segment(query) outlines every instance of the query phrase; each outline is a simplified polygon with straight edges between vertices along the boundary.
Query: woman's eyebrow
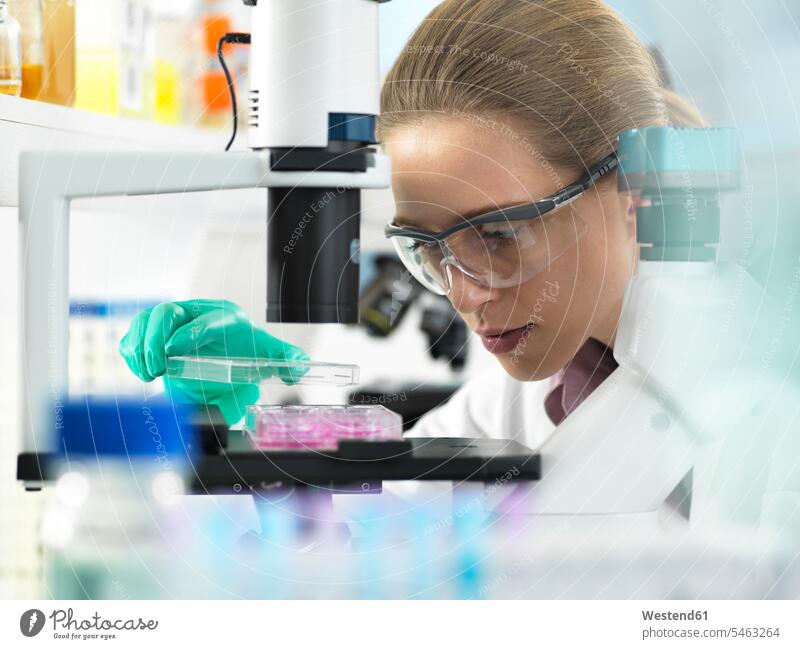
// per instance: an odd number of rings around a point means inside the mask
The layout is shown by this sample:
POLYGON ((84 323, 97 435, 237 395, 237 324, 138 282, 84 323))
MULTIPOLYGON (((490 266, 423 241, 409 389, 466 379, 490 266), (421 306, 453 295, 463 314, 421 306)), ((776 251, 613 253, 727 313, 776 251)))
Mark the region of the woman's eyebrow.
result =
MULTIPOLYGON (((473 219, 488 214, 518 206, 528 204, 515 201, 502 204, 495 204, 472 210, 468 210, 458 215, 457 219, 453 218, 445 227, 440 229, 440 231, 445 229, 459 222, 473 219)), ((419 223, 408 217, 401 215, 396 215, 393 222, 396 226, 427 231, 432 231, 423 224, 419 223)))

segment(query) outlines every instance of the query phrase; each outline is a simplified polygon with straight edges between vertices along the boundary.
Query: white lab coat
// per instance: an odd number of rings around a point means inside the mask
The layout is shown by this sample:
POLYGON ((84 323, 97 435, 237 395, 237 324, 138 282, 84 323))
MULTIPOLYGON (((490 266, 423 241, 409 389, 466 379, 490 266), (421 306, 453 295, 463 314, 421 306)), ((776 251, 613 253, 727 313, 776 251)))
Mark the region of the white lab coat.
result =
MULTIPOLYGON (((498 362, 487 366, 462 386, 448 402, 426 414, 406 433, 406 437, 459 437, 512 439, 532 449, 538 449, 554 433, 556 426, 545 413, 544 400, 553 387, 551 380, 521 382, 508 375, 498 362)), ((450 482, 442 483, 419 481, 384 484, 384 495, 404 500, 438 500, 454 486, 450 482)), ((460 483, 459 488, 462 492, 479 491, 484 488, 481 483, 460 483)), ((675 511, 671 504, 658 517, 668 516, 675 511)), ((504 488, 495 495, 501 501, 504 493, 510 494, 510 488, 504 488)))
MULTIPOLYGON (((550 380, 530 382, 519 381, 508 375, 499 363, 493 361, 465 383, 448 402, 424 415, 405 435, 409 437, 460 437, 512 439, 532 449, 538 448, 554 431, 555 426, 544 411, 544 400, 551 388, 550 380)), ((382 485, 387 508, 392 499, 437 502, 452 491, 452 482, 409 481, 405 482, 387 482, 382 485)), ((362 503, 350 496, 337 496, 335 500, 343 513, 362 503)), ((462 484, 458 486, 462 493, 484 489, 483 483, 462 484)))
POLYGON ((426 414, 405 435, 411 437, 460 437, 512 439, 535 450, 552 434, 555 426, 545 412, 544 401, 552 386, 550 380, 525 382, 517 380, 508 375, 499 363, 494 363, 465 383, 448 402, 426 414))

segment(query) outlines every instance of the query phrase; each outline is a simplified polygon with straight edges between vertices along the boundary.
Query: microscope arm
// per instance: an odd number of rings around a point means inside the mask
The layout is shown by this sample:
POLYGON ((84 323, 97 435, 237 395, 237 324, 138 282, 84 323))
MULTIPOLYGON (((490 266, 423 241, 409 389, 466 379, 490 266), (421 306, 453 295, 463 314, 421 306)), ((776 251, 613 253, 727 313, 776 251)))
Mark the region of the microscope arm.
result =
POLYGON ((375 166, 362 173, 315 171, 270 171, 268 152, 212 152, 208 153, 140 152, 50 152, 27 151, 20 154, 20 179, 19 206, 22 283, 21 361, 22 365, 22 451, 51 452, 52 427, 59 422, 61 404, 65 398, 68 384, 69 250, 69 212, 71 199, 125 195, 147 195, 224 190, 241 188, 312 187, 380 188, 388 185, 389 161, 382 155, 375 155, 375 166))

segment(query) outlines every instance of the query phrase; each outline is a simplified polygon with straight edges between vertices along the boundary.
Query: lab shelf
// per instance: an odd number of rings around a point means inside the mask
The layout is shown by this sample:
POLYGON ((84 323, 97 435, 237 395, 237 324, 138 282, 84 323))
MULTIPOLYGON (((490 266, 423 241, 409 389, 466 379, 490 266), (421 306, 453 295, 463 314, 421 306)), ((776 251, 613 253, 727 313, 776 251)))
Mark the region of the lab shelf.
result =
POLYGON ((159 124, 143 120, 92 113, 67 107, 8 96, 0 95, 0 197, 0 206, 15 207, 18 203, 18 158, 21 150, 99 150, 116 151, 130 150, 219 151, 223 149, 228 137, 227 131, 207 130, 159 124))

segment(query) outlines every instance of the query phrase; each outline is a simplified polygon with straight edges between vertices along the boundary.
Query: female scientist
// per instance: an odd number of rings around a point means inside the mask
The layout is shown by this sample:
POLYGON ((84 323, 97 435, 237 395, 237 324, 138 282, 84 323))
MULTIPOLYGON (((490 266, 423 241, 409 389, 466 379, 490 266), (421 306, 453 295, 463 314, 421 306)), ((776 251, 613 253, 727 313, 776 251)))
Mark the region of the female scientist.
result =
MULTIPOLYGON (((630 195, 617 190, 614 150, 617 135, 629 129, 658 125, 700 126, 703 122, 690 107, 664 88, 651 56, 623 21, 600 0, 447 0, 434 9, 415 32, 387 76, 382 91, 378 135, 392 161, 396 217, 385 230, 409 271, 430 290, 446 296, 500 364, 468 381, 448 403, 419 420, 412 435, 512 437, 534 448, 617 367, 611 353, 626 285, 636 266, 635 205, 630 195)), ((146 382, 165 373, 166 356, 191 353, 200 347, 204 355, 306 358, 302 351, 253 326, 239 307, 227 302, 195 301, 163 304, 136 316, 119 349, 133 372, 146 382)), ((258 396, 258 386, 225 386, 167 379, 167 389, 181 398, 218 405, 227 420, 233 423, 258 396)))

